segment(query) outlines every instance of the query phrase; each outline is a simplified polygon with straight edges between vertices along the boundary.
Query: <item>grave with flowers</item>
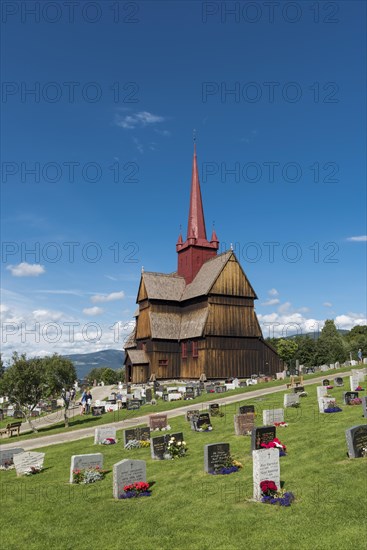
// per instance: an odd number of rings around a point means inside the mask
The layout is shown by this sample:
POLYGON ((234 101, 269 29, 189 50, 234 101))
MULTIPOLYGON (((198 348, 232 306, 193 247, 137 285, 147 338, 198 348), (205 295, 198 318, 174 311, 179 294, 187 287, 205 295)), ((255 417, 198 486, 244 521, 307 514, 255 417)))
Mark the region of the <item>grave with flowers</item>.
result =
POLYGON ((193 431, 202 432, 208 432, 212 431, 213 428, 211 423, 210 414, 208 413, 200 413, 198 417, 196 416, 191 419, 191 428, 193 431))
POLYGON ((214 475, 228 475, 236 472, 243 467, 241 463, 233 458, 230 453, 230 445, 227 443, 217 443, 213 444, 209 444, 204 446, 204 468, 205 472, 214 475))
POLYGON ((234 415, 234 420, 235 436, 247 436, 251 435, 253 429, 255 424, 255 412, 249 412, 247 413, 234 415))
POLYGON ((133 460, 125 459, 113 465, 113 497, 116 499, 123 499, 141 496, 150 496, 143 493, 150 493, 150 486, 147 482, 146 477, 146 462, 143 460, 133 460))
POLYGON ((101 426, 103 427, 96 428, 95 431, 94 444, 106 444, 106 445, 115 443, 117 442, 116 435, 116 428, 112 426, 101 426))
POLYGON ((97 475, 102 471, 103 465, 103 453, 95 453, 91 454, 72 455, 71 459, 70 474, 69 483, 88 483, 102 479, 104 477, 97 475))
POLYGON ((184 436, 182 432, 178 432, 155 437, 151 438, 151 455, 152 459, 159 460, 169 460, 176 457, 181 457, 185 455, 187 449, 186 444, 184 440, 184 436), (181 448, 185 451, 181 452, 183 453, 175 452, 176 448, 178 452, 178 450, 181 448))
POLYGON ((363 423, 362 425, 354 426, 346 430, 346 438, 349 458, 356 458, 367 457, 367 425, 363 423))

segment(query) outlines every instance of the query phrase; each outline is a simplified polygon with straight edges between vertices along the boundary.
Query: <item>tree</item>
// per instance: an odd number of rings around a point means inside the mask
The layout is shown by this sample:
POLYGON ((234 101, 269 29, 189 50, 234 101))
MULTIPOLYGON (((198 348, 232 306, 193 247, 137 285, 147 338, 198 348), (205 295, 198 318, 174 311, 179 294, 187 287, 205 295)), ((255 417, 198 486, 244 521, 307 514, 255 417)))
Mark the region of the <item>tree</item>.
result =
POLYGON ((276 346, 277 352, 281 359, 288 364, 294 357, 296 352, 298 348, 298 345, 296 341, 292 339, 281 339, 277 341, 276 346))
POLYGON ((45 371, 41 359, 37 358, 27 359, 25 354, 19 355, 14 352, 10 365, 6 370, 0 381, 0 393, 7 395, 11 403, 14 403, 23 414, 33 431, 38 432, 31 420, 31 414, 33 410, 44 395, 46 382, 45 371))
POLYGON ((323 328, 317 341, 315 361, 318 365, 325 364, 335 363, 336 361, 341 362, 345 361, 347 356, 347 350, 342 337, 338 332, 336 328, 333 320, 326 320, 323 328))
POLYGON ((64 403, 64 415, 65 427, 68 427, 69 423, 69 419, 67 413, 70 403, 70 391, 77 377, 75 368, 71 360, 64 358, 57 354, 52 355, 54 356, 46 357, 42 360, 45 370, 46 383, 45 394, 46 397, 54 397, 57 395, 61 395, 64 403))
POLYGON ((117 371, 110 368, 105 368, 103 372, 102 379, 105 384, 108 385, 116 384, 118 381, 118 373, 117 371))
POLYGON ((305 336, 297 336, 293 339, 295 340, 298 346, 298 348, 294 356, 294 360, 299 360, 299 363, 307 367, 313 366, 315 363, 316 345, 317 345, 315 340, 307 335, 305 336))
POLYGON ((361 348, 363 357, 367 356, 367 325, 357 325, 351 329, 348 333, 344 335, 344 341, 346 346, 347 356, 351 353, 353 358, 357 359, 357 351, 361 348))
POLYGON ((103 379, 103 373, 106 369, 106 367, 95 367, 87 374, 86 378, 91 385, 93 384, 96 379, 97 384, 99 384, 103 379))
POLYGON ((1 379, 5 371, 5 366, 2 359, 1 354, 0 357, 0 379, 1 379))

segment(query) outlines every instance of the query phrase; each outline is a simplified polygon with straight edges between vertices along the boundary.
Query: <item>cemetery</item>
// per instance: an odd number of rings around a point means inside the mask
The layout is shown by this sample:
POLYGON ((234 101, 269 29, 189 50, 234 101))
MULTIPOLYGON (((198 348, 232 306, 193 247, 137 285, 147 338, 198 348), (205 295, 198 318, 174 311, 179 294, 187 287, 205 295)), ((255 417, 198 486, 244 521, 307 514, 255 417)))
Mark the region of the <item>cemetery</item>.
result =
POLYGON ((344 538, 343 548, 359 547, 362 523, 361 504, 365 500, 364 480, 367 457, 366 395, 359 391, 361 403, 352 407, 347 404, 354 392, 346 392, 345 387, 335 384, 332 389, 315 384, 307 387, 308 398, 299 400, 296 408, 284 396, 299 396, 289 390, 220 406, 221 417, 214 406, 211 414, 196 404, 183 415, 168 419, 164 412, 151 414, 146 423, 123 430, 112 425, 95 428, 94 437, 42 448, 33 452, 24 452, 20 445, 12 451, 0 451, 2 498, 3 540, 9 549, 23 544, 33 549, 41 545, 57 546, 61 531, 66 548, 85 536, 103 548, 121 548, 119 541, 138 533, 134 548, 187 549, 237 548, 241 539, 254 548, 267 544, 267 531, 276 530, 280 521, 283 526, 281 543, 271 543, 274 548, 315 548, 322 540, 323 548, 334 547, 336 538, 344 538), (342 409, 338 415, 324 414, 329 398, 342 409), (25 518, 34 524, 34 534, 31 543, 24 527, 25 518), (131 441, 145 442, 146 446, 128 449, 124 446, 131 441), (30 467, 38 468, 38 476, 24 475, 30 467), (325 530, 324 525, 333 516, 333 530, 325 530), (59 530, 45 529, 45 517, 49 526, 57 522, 59 530), (101 445, 108 437, 117 440, 115 445, 101 445), (181 443, 181 460, 172 460, 181 443), (198 430, 204 425, 213 427, 205 433, 198 430), (283 421, 289 425, 285 431, 278 427, 283 421), (16 526, 10 522, 15 513, 18 519, 16 526), (353 498, 346 500, 353 483, 353 498), (73 530, 67 526, 72 514, 73 530), (6 468, 11 462, 16 468, 6 468), (345 539, 345 524, 349 533, 345 539))

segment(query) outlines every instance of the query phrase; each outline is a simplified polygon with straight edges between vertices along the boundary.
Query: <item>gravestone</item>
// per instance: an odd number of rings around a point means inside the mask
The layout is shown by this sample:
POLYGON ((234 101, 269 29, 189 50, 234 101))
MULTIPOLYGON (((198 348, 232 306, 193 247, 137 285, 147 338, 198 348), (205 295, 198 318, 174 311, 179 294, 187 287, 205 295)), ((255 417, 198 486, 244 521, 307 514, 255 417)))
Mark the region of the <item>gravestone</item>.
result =
POLYGON ((319 386, 316 388, 317 392, 317 398, 319 399, 327 395, 327 391, 328 391, 326 387, 324 386, 319 386))
POLYGON ((295 405, 299 404, 299 394, 295 394, 291 393, 293 394, 284 394, 284 407, 286 408, 291 407, 295 405))
POLYGON ((209 393, 213 393, 215 390, 215 385, 213 384, 210 384, 206 385, 206 392, 209 393))
POLYGON ((136 482, 146 482, 146 462, 143 460, 131 460, 125 459, 113 465, 113 496, 116 500, 122 495, 124 486, 132 484, 136 482))
POLYGON ((248 412, 243 414, 234 415, 234 419, 235 435, 238 436, 243 436, 250 435, 254 427, 255 420, 255 416, 254 412, 248 412))
POLYGON ((105 426, 103 427, 99 427, 95 429, 94 444, 100 444, 104 441, 103 440, 108 438, 112 438, 116 440, 116 428, 111 426, 105 426))
POLYGON ((226 386, 215 386, 215 393, 223 393, 227 391, 227 390, 226 386))
POLYGON ((346 430, 346 438, 349 458, 359 458, 363 456, 367 456, 367 452, 363 450, 366 449, 367 451, 367 425, 366 424, 362 425, 354 426, 346 430))
POLYGON ((1 450, 0 448, 0 466, 4 466, 13 464, 13 459, 14 455, 21 453, 25 453, 23 448, 11 448, 13 449, 1 450))
POLYGON ((103 468, 103 453, 96 453, 92 454, 73 455, 71 458, 70 475, 69 483, 73 483, 73 470, 82 470, 90 468, 94 468, 98 466, 99 468, 103 468))
POLYGON ((155 437, 151 438, 151 458, 158 460, 164 460, 167 450, 168 443, 173 436, 177 440, 175 442, 184 441, 184 437, 182 432, 177 433, 173 433, 155 437))
POLYGON ((193 426, 191 427, 196 431, 197 431, 205 425, 211 426, 211 421, 209 413, 200 413, 198 418, 194 418, 192 421, 193 426))
POLYGON ((21 453, 18 453, 13 456, 13 460, 15 467, 17 475, 18 476, 25 474, 32 467, 43 468, 45 453, 39 452, 25 452, 21 453))
POLYGON ((293 389, 293 393, 297 394, 300 393, 304 392, 305 391, 304 386, 297 386, 293 388, 291 389, 293 389))
POLYGON ((282 407, 281 409, 277 409, 263 410, 263 424, 266 425, 272 424, 280 422, 284 422, 284 410, 282 407))
POLYGON ((92 416, 96 417, 97 416, 103 416, 101 415, 105 413, 105 406, 91 406, 92 416))
POLYGON ((340 363, 337 361, 335 364, 335 369, 339 369, 340 367, 340 363))
POLYGON ((185 394, 185 398, 188 399, 194 399, 195 395, 194 387, 190 386, 187 386, 186 389, 185 394))
POLYGON ((362 404, 363 414, 364 418, 367 418, 367 396, 363 396, 362 399, 362 404))
POLYGON ((253 450, 252 454, 253 458, 253 498, 256 500, 261 500, 262 495, 261 494, 260 483, 266 480, 273 481, 279 490, 280 488, 280 470, 279 451, 275 448, 271 448, 269 449, 253 450))
POLYGON ((196 409, 190 409, 186 411, 186 419, 187 421, 191 421, 194 417, 199 417, 200 413, 200 410, 196 409))
POLYGON ((142 441, 146 441, 150 439, 150 428, 148 427, 135 427, 137 428, 133 428, 124 430, 124 445, 126 445, 129 441, 133 440, 142 441))
POLYGON ((216 403, 210 403, 209 406, 209 412, 210 416, 219 416, 220 412, 220 405, 216 403))
POLYGON ((322 381, 322 385, 324 386, 328 386, 330 385, 330 381, 329 379, 325 379, 322 381))
POLYGON ((325 409, 327 409, 329 405, 330 404, 334 402, 335 402, 335 398, 331 397, 325 397, 325 396, 318 399, 319 411, 320 413, 324 413, 325 409))
POLYGON ((227 443, 216 443, 214 444, 209 444, 204 446, 204 468, 205 472, 211 474, 215 473, 216 469, 220 467, 223 463, 230 453, 230 445, 227 443))
POLYGON ((261 443, 267 444, 273 440, 276 436, 276 426, 264 426, 262 427, 257 427, 252 430, 251 439, 251 450, 257 450, 262 448, 261 443))
POLYGON ((354 391, 351 391, 347 392, 343 392, 343 403, 348 405, 351 400, 359 397, 359 392, 354 391))
POLYGON ((337 377, 334 379, 334 383, 336 387, 342 387, 344 385, 343 382, 343 378, 341 377, 337 377))
POLYGON ((127 410, 136 410, 140 409, 141 404, 140 400, 136 399, 131 399, 127 400, 127 410))
POLYGON ((244 405, 239 407, 239 414, 254 413, 255 413, 255 406, 253 405, 244 405))
POLYGON ((158 428, 159 429, 165 428, 167 425, 167 414, 159 414, 155 415, 149 415, 149 425, 150 429, 154 430, 158 428))
POLYGON ((349 378, 350 378, 350 388, 352 392, 356 390, 356 388, 360 385, 360 381, 358 373, 354 373, 356 374, 352 374, 349 378))
POLYGON ((146 400, 147 402, 151 402, 153 398, 153 392, 151 388, 147 388, 146 391, 146 400))

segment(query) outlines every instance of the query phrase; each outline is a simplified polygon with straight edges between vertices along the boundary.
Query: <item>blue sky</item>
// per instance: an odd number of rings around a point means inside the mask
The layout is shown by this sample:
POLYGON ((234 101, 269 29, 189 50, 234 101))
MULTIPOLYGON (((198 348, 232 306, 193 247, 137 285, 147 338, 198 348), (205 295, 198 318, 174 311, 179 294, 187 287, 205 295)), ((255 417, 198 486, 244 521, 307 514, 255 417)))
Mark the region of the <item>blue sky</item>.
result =
POLYGON ((193 144, 192 137, 195 128, 207 233, 214 223, 223 251, 232 245, 258 296, 256 308, 265 336, 320 329, 325 319, 334 318, 340 329, 366 323, 365 264, 366 255, 365 116, 365 2, 283 2, 271 8, 262 2, 108 2, 79 2, 71 8, 62 3, 9 2, 2 6, 2 264, 2 350, 7 357, 14 349, 32 354, 84 352, 109 348, 121 348, 131 325, 142 265, 146 271, 173 272, 176 268, 175 245, 181 225, 186 232, 193 144))

